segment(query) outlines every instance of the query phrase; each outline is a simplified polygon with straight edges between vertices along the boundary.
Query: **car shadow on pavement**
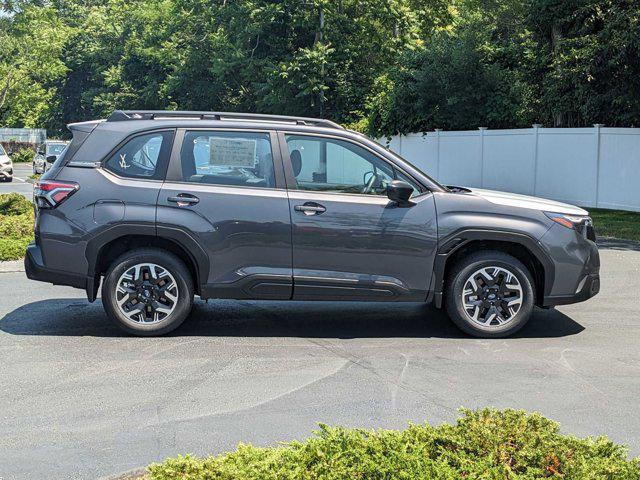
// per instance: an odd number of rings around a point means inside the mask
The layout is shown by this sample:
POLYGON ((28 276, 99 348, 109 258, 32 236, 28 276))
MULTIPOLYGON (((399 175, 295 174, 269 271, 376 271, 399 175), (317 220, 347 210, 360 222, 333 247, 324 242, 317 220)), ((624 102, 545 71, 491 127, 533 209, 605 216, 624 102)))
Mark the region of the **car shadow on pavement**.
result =
MULTIPOLYGON (((443 311, 418 303, 304 302, 215 300, 210 302, 196 301, 191 316, 169 336, 266 337, 335 338, 463 338, 468 337, 454 326, 443 311)), ((17 308, 0 319, 0 330, 11 335, 28 335, 117 337, 130 336, 121 331, 108 319, 99 301, 93 304, 77 299, 54 299, 35 302, 17 308)), ((530 321, 514 338, 541 338, 570 336, 581 332, 585 327, 559 311, 536 309, 530 321)))

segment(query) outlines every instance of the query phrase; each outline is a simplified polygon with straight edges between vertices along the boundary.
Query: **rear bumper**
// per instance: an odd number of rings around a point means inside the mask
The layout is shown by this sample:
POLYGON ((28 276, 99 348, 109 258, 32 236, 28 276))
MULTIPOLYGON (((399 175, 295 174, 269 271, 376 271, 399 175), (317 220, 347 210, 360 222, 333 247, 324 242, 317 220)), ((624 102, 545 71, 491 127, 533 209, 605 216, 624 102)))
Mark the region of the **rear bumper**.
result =
POLYGON ((26 274, 29 279, 39 281, 51 283, 55 285, 64 285, 84 289, 86 288, 87 278, 86 276, 50 269, 45 266, 42 257, 41 249, 34 243, 30 243, 27 247, 24 261, 26 274))
POLYGON ((89 301, 92 302, 96 299, 97 291, 97 284, 96 279, 92 276, 81 275, 48 268, 44 264, 41 251, 38 245, 32 243, 27 246, 24 262, 26 276, 32 280, 73 287, 85 290, 89 301))
POLYGON ((586 275, 580 283, 578 291, 572 295, 544 296, 543 306, 548 307, 577 303, 585 301, 598 294, 600 289, 600 278, 598 273, 591 273, 593 274, 586 275))

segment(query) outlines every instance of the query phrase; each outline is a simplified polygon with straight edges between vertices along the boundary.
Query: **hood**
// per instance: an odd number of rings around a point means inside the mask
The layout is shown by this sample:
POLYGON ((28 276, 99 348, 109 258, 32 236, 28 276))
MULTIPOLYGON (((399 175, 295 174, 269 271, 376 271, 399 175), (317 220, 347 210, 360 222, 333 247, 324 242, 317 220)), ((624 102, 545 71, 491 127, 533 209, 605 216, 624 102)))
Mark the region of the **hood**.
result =
POLYGON ((532 196, 473 188, 467 188, 472 194, 477 195, 490 202, 495 204, 513 207, 525 208, 563 214, 584 216, 589 215, 587 211, 581 208, 568 204, 564 203, 532 196))

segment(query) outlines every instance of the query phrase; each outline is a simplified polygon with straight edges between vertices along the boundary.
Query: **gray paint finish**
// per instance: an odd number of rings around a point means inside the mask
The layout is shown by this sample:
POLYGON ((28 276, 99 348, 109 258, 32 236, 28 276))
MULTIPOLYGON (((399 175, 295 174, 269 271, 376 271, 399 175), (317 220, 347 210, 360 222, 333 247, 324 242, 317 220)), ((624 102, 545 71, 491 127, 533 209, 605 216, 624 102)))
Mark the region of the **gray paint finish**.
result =
MULTIPOLYGON (((597 274, 599 262, 596 246, 574 231, 554 224, 541 209, 577 213, 575 207, 507 194, 481 191, 449 191, 391 152, 359 134, 340 129, 309 125, 282 125, 278 122, 173 118, 167 119, 84 123, 72 126, 75 137, 66 154, 44 178, 77 182, 81 189, 56 209, 39 211, 36 227, 37 247, 43 251, 32 256, 45 262, 37 268, 73 273, 75 286, 79 277, 95 278, 100 248, 120 235, 146 235, 171 239, 195 261, 199 284, 196 289, 205 298, 400 300, 404 301, 425 300, 442 293, 442 278, 447 259, 436 262, 436 252, 452 237, 466 238, 468 231, 493 233, 487 237, 523 244, 545 267, 544 295, 570 301, 585 274, 597 274), (335 138, 358 144, 423 186, 424 194, 414 198, 414 206, 401 207, 383 196, 291 190, 292 170, 284 132, 335 138), (270 132, 277 189, 180 183, 180 147, 185 130, 196 129, 253 132, 270 132), (163 146, 159 161, 167 171, 167 182, 120 178, 98 165, 129 138, 147 131, 177 131, 171 151, 163 146), (197 196, 199 203, 179 205, 168 199, 181 194, 197 196), (310 202, 324 210, 309 216, 297 209, 310 202)), ((87 279, 89 297, 93 283, 87 279)))

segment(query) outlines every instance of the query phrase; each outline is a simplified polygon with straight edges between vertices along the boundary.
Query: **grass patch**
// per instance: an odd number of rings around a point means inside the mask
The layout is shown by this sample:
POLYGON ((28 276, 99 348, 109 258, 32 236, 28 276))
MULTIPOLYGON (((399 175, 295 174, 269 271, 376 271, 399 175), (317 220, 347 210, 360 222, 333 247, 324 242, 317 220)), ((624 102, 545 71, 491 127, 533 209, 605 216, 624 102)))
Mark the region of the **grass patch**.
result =
POLYGON ((24 255, 26 247, 33 238, 33 228, 34 220, 33 207, 30 201, 16 193, 0 195, 0 261, 21 259, 24 255))
POLYGON ((558 424, 538 414, 515 410, 484 409, 477 411, 464 410, 463 415, 455 425, 444 424, 436 427, 427 424, 410 425, 404 430, 366 430, 321 426, 314 436, 304 441, 287 443, 276 447, 261 448, 242 444, 233 452, 201 459, 189 455, 168 459, 162 463, 149 465, 146 480, 199 480, 210 479, 259 480, 420 479, 512 479, 531 480, 540 478, 571 479, 597 479, 636 480, 640 478, 640 459, 628 461, 626 449, 603 437, 582 439, 560 434, 558 424))
POLYGON ((640 241, 640 213, 615 210, 595 209, 588 209, 593 220, 598 235, 630 240, 640 241))

